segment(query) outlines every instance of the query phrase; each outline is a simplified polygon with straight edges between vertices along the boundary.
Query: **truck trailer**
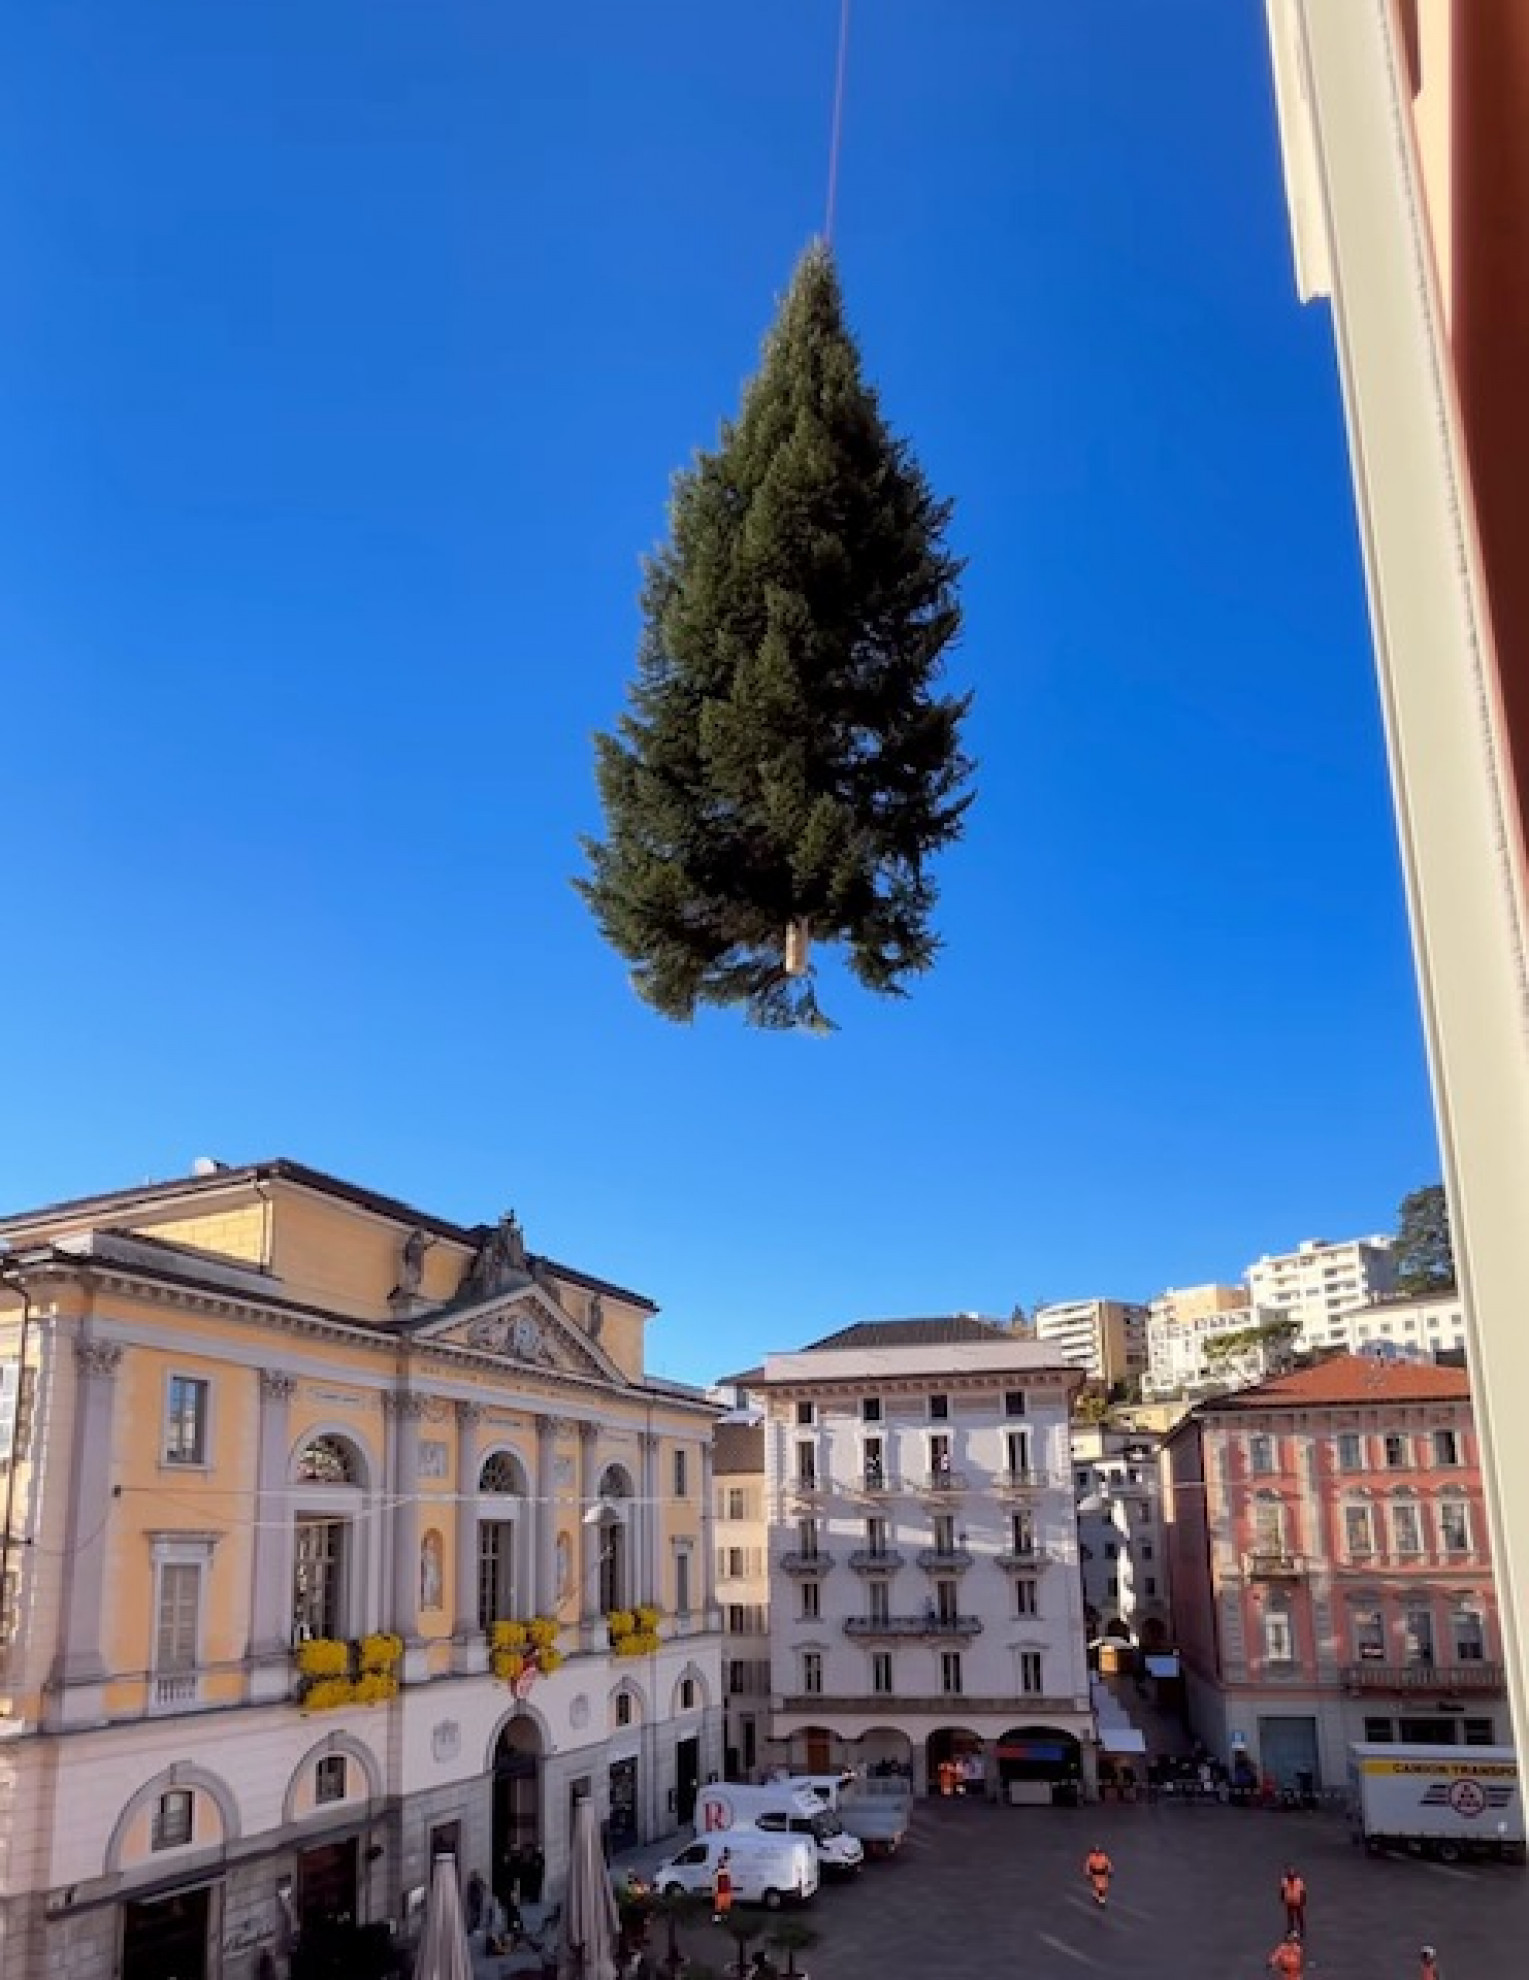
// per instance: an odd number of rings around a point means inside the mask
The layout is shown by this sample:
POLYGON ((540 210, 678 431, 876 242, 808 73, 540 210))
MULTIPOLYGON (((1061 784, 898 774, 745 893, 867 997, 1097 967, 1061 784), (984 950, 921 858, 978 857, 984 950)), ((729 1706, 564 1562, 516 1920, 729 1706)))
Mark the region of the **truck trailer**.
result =
POLYGON ((1525 1823, 1517 1760, 1513 1748, 1354 1743, 1350 1748, 1350 1816, 1355 1838, 1376 1854, 1391 1848, 1452 1862, 1466 1856, 1525 1860, 1525 1823))

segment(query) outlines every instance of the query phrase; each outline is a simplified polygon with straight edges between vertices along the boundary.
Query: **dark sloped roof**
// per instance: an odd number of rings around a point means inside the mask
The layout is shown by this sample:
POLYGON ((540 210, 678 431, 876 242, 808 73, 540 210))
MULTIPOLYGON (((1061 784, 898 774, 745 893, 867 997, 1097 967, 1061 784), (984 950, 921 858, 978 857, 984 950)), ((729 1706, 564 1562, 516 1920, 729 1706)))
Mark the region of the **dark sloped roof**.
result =
POLYGON ((736 1422, 721 1422, 715 1426, 713 1434, 713 1475, 731 1475, 764 1472, 764 1425, 761 1421, 752 1423, 736 1422))
POLYGON ((1007 1342, 1016 1338, 1006 1327, 970 1316, 958 1315, 949 1317, 866 1321, 857 1323, 812 1343, 803 1351, 890 1348, 916 1346, 938 1346, 964 1342, 1007 1342))

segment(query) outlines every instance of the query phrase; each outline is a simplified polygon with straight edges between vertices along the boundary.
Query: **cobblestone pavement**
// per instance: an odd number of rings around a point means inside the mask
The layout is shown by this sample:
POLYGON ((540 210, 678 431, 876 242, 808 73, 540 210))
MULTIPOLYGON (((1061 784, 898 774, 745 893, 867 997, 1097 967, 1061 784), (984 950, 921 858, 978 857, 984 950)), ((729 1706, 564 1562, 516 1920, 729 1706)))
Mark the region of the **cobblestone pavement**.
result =
MULTIPOLYGON (((1428 1941, 1440 1950, 1442 1980, 1529 1980, 1529 1872, 1500 1864, 1444 1866, 1407 1858, 1371 1858, 1351 1843, 1341 1817, 1209 1807, 1113 1804, 1083 1810, 1015 1809, 961 1801, 921 1803, 903 1856, 867 1866, 853 1885, 826 1885, 804 1915, 821 1940, 799 1959, 815 1980, 998 1980, 1081 1980, 1115 1971, 1139 1980, 1258 1980, 1284 1927, 1276 1889, 1283 1864, 1296 1863, 1309 1885, 1308 1972, 1318 1980, 1416 1980, 1418 1947, 1428 1941), (1110 1852, 1118 1873, 1108 1910, 1100 1914, 1084 1889, 1081 1859, 1096 1839, 1110 1852)), ((688 1950, 720 1969, 729 1947, 710 1927, 686 1935, 688 1950)))

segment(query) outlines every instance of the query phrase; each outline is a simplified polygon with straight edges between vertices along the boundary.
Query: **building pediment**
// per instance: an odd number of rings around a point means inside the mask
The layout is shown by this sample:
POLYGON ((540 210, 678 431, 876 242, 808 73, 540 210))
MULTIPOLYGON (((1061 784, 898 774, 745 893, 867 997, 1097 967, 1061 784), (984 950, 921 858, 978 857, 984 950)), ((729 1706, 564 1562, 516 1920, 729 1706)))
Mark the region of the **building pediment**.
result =
POLYGON ((490 1355, 515 1365, 628 1386, 619 1366, 569 1318, 549 1292, 527 1276, 522 1286, 465 1309, 459 1306, 450 1313, 411 1329, 416 1340, 456 1345, 490 1355))

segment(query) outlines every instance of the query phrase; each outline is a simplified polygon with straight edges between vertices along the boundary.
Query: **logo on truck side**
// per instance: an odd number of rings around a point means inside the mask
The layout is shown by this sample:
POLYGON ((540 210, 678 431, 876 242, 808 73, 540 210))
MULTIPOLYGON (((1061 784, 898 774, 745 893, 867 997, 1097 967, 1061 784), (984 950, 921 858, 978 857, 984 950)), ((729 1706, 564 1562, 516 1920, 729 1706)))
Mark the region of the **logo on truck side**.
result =
POLYGON ((726 1831, 732 1826, 733 1812, 730 1804, 718 1797, 712 1797, 707 1799, 703 1805, 703 1827, 706 1832, 726 1831))
POLYGON ((1428 1788, 1420 1798, 1420 1806, 1448 1807, 1463 1818, 1477 1819, 1490 1808, 1497 1809, 1505 1807, 1511 1801, 1513 1790, 1509 1787, 1487 1787, 1474 1778, 1466 1777, 1448 1783, 1440 1782, 1428 1788))

